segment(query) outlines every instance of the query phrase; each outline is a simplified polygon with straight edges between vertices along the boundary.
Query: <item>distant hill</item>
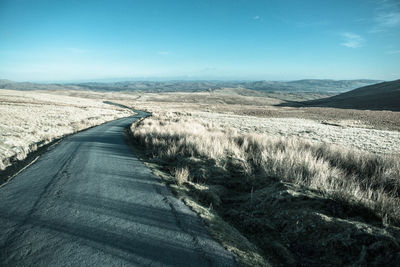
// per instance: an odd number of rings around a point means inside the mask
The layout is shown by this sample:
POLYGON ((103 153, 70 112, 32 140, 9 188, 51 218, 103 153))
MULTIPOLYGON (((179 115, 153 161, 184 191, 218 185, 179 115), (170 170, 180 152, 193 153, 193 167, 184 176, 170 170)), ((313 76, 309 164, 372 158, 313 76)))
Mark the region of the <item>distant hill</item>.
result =
POLYGON ((241 85, 244 87, 250 89, 262 91, 279 91, 302 92, 321 92, 340 93, 355 89, 356 88, 364 86, 378 83, 383 81, 375 80, 360 79, 356 80, 339 80, 317 79, 303 79, 305 80, 300 80, 285 82, 268 81, 264 81, 246 82, 241 85))
POLYGON ((127 81, 123 82, 117 82, 105 83, 93 82, 74 84, 84 89, 100 91, 130 91, 153 92, 196 92, 210 90, 220 89, 224 83, 219 81, 127 81))
POLYGON ((359 88, 351 91, 327 98, 301 102, 303 104, 309 106, 317 106, 341 108, 366 109, 400 111, 400 79, 389 82, 384 82, 359 88))
POLYGON ((7 80, 0 80, 0 89, 33 90, 59 90, 63 89, 76 90, 111 91, 131 91, 154 92, 194 92, 212 90, 223 88, 242 88, 254 90, 262 92, 311 92, 316 93, 320 92, 329 93, 338 93, 345 92, 363 86, 381 82, 376 80, 315 80, 310 79, 285 82, 275 81, 136 81, 114 82, 106 82, 64 83, 51 83, 47 84, 41 83, 19 82, 15 82, 7 80))
POLYGON ((41 83, 21 82, 16 82, 8 80, 2 79, 0 79, 0 89, 22 90, 53 90, 72 89, 70 90, 76 89, 80 89, 76 86, 72 86, 61 84, 49 84, 41 83))

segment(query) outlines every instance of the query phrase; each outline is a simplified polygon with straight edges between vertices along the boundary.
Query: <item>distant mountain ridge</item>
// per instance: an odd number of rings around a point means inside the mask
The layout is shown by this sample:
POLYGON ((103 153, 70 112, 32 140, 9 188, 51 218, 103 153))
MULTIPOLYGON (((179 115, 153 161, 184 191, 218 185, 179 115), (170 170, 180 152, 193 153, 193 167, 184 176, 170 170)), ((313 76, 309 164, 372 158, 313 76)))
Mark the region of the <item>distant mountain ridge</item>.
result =
POLYGON ((266 92, 282 91, 293 92, 325 92, 338 93, 345 92, 363 86, 374 84, 380 82, 379 80, 369 80, 365 79, 353 80, 335 80, 305 79, 301 80, 284 82, 280 81, 189 81, 138 81, 110 82, 106 83, 102 82, 66 83, 45 83, 15 82, 7 80, 0 80, 0 89, 31 90, 60 90, 64 89, 75 90, 114 91, 132 91, 155 92, 191 92, 213 90, 224 88, 242 88, 266 92))
POLYGON ((385 110, 400 111, 400 79, 393 81, 380 83, 363 87, 344 93, 327 98, 302 102, 302 104, 309 106, 317 106, 328 107, 343 108, 364 109, 385 110))

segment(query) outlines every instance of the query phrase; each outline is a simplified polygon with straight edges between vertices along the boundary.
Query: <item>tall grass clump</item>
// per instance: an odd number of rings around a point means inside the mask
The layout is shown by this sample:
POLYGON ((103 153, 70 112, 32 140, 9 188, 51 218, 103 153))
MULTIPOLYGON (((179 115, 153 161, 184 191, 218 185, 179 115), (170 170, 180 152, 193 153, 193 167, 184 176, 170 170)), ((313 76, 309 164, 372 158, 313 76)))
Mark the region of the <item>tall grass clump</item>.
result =
MULTIPOLYGON (((263 134, 243 134, 231 129, 222 129, 206 122, 182 119, 169 115, 165 115, 161 117, 153 116, 133 125, 131 130, 136 141, 145 146, 147 151, 155 158, 169 162, 174 162, 180 158, 195 158, 214 165, 206 168, 218 167, 226 172, 226 177, 235 177, 241 179, 253 189, 261 188, 272 181, 282 181, 310 187, 334 198, 338 198, 342 201, 355 202, 373 210, 378 216, 397 225, 400 223, 400 157, 396 155, 381 155, 320 143, 314 143, 304 140, 293 138, 276 137, 263 134)), ((189 174, 189 168, 197 168, 191 166, 187 169, 183 169, 175 172, 178 184, 185 182, 189 174)))
POLYGON ((188 181, 189 175, 189 171, 188 167, 180 167, 182 168, 177 168, 175 171, 175 175, 176 181, 178 185, 182 185, 184 183, 188 181))

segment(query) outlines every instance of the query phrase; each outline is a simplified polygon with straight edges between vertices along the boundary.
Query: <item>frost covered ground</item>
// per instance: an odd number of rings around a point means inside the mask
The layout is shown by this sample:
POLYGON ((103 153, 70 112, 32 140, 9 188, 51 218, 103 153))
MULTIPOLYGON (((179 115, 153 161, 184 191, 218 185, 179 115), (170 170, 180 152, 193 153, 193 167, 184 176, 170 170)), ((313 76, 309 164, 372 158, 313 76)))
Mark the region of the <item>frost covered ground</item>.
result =
POLYGON ((361 149, 372 152, 381 153, 393 153, 400 154, 400 132, 396 131, 389 131, 363 128, 359 127, 350 121, 344 121, 337 125, 328 125, 314 120, 293 118, 261 118, 257 117, 204 112, 191 112, 191 117, 206 120, 224 127, 231 127, 237 129, 242 132, 249 132, 266 133, 271 135, 289 137, 297 137, 307 139, 318 142, 323 142, 361 149))
POLYGON ((56 95, 43 92, 22 91, 8 90, 0 90, 0 170, 4 169, 16 159, 20 160, 25 158, 28 153, 37 149, 37 147, 50 142, 65 135, 69 134, 118 118, 128 116, 132 114, 129 110, 123 109, 112 105, 104 104, 102 99, 90 99, 78 97, 56 95))

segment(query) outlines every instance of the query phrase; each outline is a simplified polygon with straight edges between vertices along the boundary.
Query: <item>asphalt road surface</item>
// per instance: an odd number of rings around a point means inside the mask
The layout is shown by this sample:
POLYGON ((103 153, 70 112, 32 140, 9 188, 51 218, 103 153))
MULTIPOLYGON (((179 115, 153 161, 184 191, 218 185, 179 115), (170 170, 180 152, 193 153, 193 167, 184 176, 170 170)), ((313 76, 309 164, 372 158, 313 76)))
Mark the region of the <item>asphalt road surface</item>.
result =
POLYGON ((211 238, 196 214, 174 197, 155 175, 138 160, 124 140, 123 132, 126 127, 145 114, 140 112, 137 116, 113 121, 66 138, 43 155, 33 164, 27 168, 0 189, 0 266, 150 266, 235 266, 234 257, 211 238))

